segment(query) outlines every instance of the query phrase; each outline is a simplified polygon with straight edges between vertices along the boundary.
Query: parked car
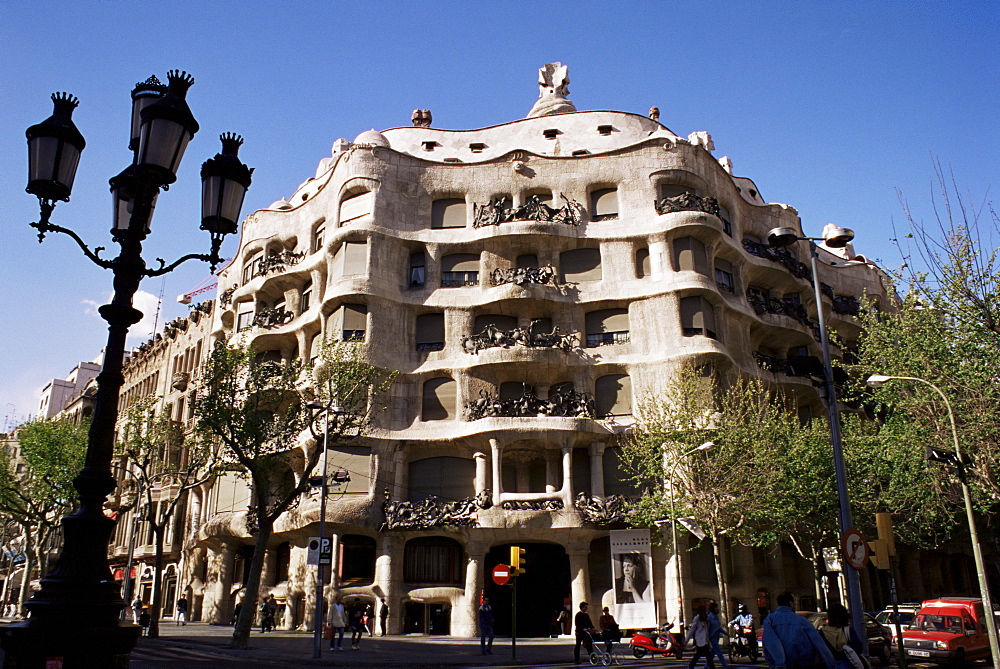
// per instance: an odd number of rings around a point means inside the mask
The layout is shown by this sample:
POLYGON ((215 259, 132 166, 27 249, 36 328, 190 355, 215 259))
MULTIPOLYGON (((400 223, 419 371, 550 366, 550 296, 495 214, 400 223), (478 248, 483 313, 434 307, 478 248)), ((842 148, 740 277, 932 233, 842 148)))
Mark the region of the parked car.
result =
MULTIPOLYGON (((869 650, 869 657, 876 658, 883 664, 889 664, 891 657, 890 643, 892 636, 890 629, 878 623, 874 617, 869 614, 864 613, 869 650)), ((826 612, 798 611, 797 613, 805 618, 818 629, 826 622, 826 612)), ((762 628, 757 634, 759 643, 763 648, 762 628)))
POLYGON ((990 657, 990 647, 984 620, 984 607, 981 599, 966 597, 947 597, 923 602, 910 626, 902 631, 903 643, 907 658, 960 665, 966 662, 990 657))
MULTIPOLYGON (((899 622, 902 627, 908 627, 922 605, 918 602, 897 604, 897 608, 899 612, 899 622)), ((874 617, 878 623, 893 629, 896 621, 892 607, 888 606, 874 617)))

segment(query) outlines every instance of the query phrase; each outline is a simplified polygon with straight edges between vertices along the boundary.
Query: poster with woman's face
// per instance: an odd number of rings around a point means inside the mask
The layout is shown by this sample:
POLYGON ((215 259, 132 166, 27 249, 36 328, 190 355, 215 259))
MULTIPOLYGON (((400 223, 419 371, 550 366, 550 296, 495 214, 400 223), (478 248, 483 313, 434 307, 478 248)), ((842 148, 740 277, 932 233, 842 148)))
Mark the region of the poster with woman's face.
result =
POLYGON ((611 560, 615 602, 615 616, 620 627, 656 627, 656 609, 653 594, 651 548, 648 530, 621 530, 611 532, 611 560))

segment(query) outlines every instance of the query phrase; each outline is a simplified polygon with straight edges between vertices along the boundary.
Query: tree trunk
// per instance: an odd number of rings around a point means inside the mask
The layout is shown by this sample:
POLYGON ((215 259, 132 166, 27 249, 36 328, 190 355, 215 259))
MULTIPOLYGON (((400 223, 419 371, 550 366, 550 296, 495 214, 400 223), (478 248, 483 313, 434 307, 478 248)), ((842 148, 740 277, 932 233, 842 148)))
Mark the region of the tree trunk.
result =
POLYGON ((725 576, 722 558, 722 553, 721 544, 722 538, 715 534, 712 539, 713 553, 719 592, 720 620, 729 620, 728 597, 728 585, 725 576))
POLYGON ((19 618, 24 616, 24 603, 28 597, 34 562, 33 558, 34 552, 32 531, 31 526, 26 524, 22 526, 24 531, 24 569, 18 595, 16 614, 19 618))
POLYGON ((153 586, 148 637, 158 637, 159 621, 162 615, 162 579, 163 561, 164 523, 158 523, 153 519, 149 519, 154 535, 154 555, 153 586))
POLYGON ((811 561, 814 573, 814 583, 816 600, 821 608, 828 611, 829 605, 824 596, 824 592, 822 586, 822 578, 825 571, 825 565, 822 559, 820 552, 815 545, 811 545, 811 561))
POLYGON ((260 606, 260 590, 266 550, 273 531, 273 521, 265 516, 263 510, 255 509, 254 512, 258 514, 258 529, 250 568, 245 586, 245 594, 243 602, 233 635, 230 648, 237 649, 246 649, 252 629, 254 618, 260 606))

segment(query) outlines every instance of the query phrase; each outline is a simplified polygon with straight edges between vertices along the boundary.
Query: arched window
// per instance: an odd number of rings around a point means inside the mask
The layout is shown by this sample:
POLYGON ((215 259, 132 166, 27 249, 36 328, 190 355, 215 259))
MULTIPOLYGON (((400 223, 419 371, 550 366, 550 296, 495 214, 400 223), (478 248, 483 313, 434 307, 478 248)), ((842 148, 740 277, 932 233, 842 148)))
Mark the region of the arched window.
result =
POLYGON ((445 501, 461 500, 475 496, 475 461, 469 458, 443 456, 422 459, 410 462, 408 472, 408 500, 413 501, 420 501, 433 495, 445 501))
POLYGON ((341 226, 351 223, 371 213, 373 202, 373 193, 368 191, 353 194, 346 197, 341 201, 339 222, 341 226))
POLYGON ((340 538, 338 568, 341 581, 351 582, 352 586, 374 581, 376 554, 376 542, 374 538, 361 535, 342 535, 340 538))
POLYGON ((563 252, 560 256, 560 266, 561 282, 566 283, 575 283, 589 281, 598 281, 602 279, 601 257, 600 250, 596 248, 582 248, 563 252))
POLYGON ((444 314, 439 311, 430 313, 418 315, 416 319, 416 350, 421 351, 439 351, 444 348, 445 336, 444 314))
POLYGON ((714 339, 718 338, 716 326, 714 308, 712 304, 700 296, 681 297, 680 304, 682 331, 684 336, 706 336, 714 339))
POLYGON ((704 275, 708 275, 708 266, 706 249, 703 242, 693 237, 684 237, 676 239, 673 243, 674 257, 674 266, 677 271, 695 271, 704 275))
POLYGON ((586 347, 592 347, 625 343, 629 342, 629 324, 628 309, 623 308, 599 310, 587 313, 585 318, 586 332, 586 347))
POLYGON ((466 227, 466 204, 464 199, 453 198, 437 199, 432 204, 432 228, 462 228, 466 227))
POLYGON ((443 585, 462 585, 462 574, 463 552, 460 543, 445 537, 423 537, 407 541, 404 551, 404 582, 409 583, 421 583, 443 585))
POLYGON ((426 381, 423 386, 422 403, 422 420, 426 421, 437 420, 446 420, 454 418, 456 414, 456 400, 457 384, 453 379, 446 377, 440 377, 426 381))
POLYGON ((479 256, 474 254, 452 254, 443 257, 441 261, 441 287, 449 287, 476 286, 479 282, 479 256))
POLYGON ((604 375, 597 379, 595 387, 595 407, 598 417, 617 416, 628 416, 632 414, 632 394, 630 376, 621 374, 604 375))
POLYGON ((616 188, 604 188, 596 190, 591 193, 591 217, 592 222, 617 219, 619 214, 618 199, 618 193, 616 188))

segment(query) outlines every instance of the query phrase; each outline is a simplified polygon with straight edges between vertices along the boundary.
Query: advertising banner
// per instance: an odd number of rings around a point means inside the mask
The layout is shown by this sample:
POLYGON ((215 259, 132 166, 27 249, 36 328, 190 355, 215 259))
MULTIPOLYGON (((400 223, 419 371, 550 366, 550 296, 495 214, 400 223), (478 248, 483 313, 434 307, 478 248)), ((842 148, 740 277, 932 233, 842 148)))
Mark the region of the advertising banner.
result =
POLYGON ((612 574, 615 600, 614 612, 616 620, 622 629, 651 628, 658 626, 655 603, 653 593, 650 529, 639 530, 611 530, 610 537, 612 574))

